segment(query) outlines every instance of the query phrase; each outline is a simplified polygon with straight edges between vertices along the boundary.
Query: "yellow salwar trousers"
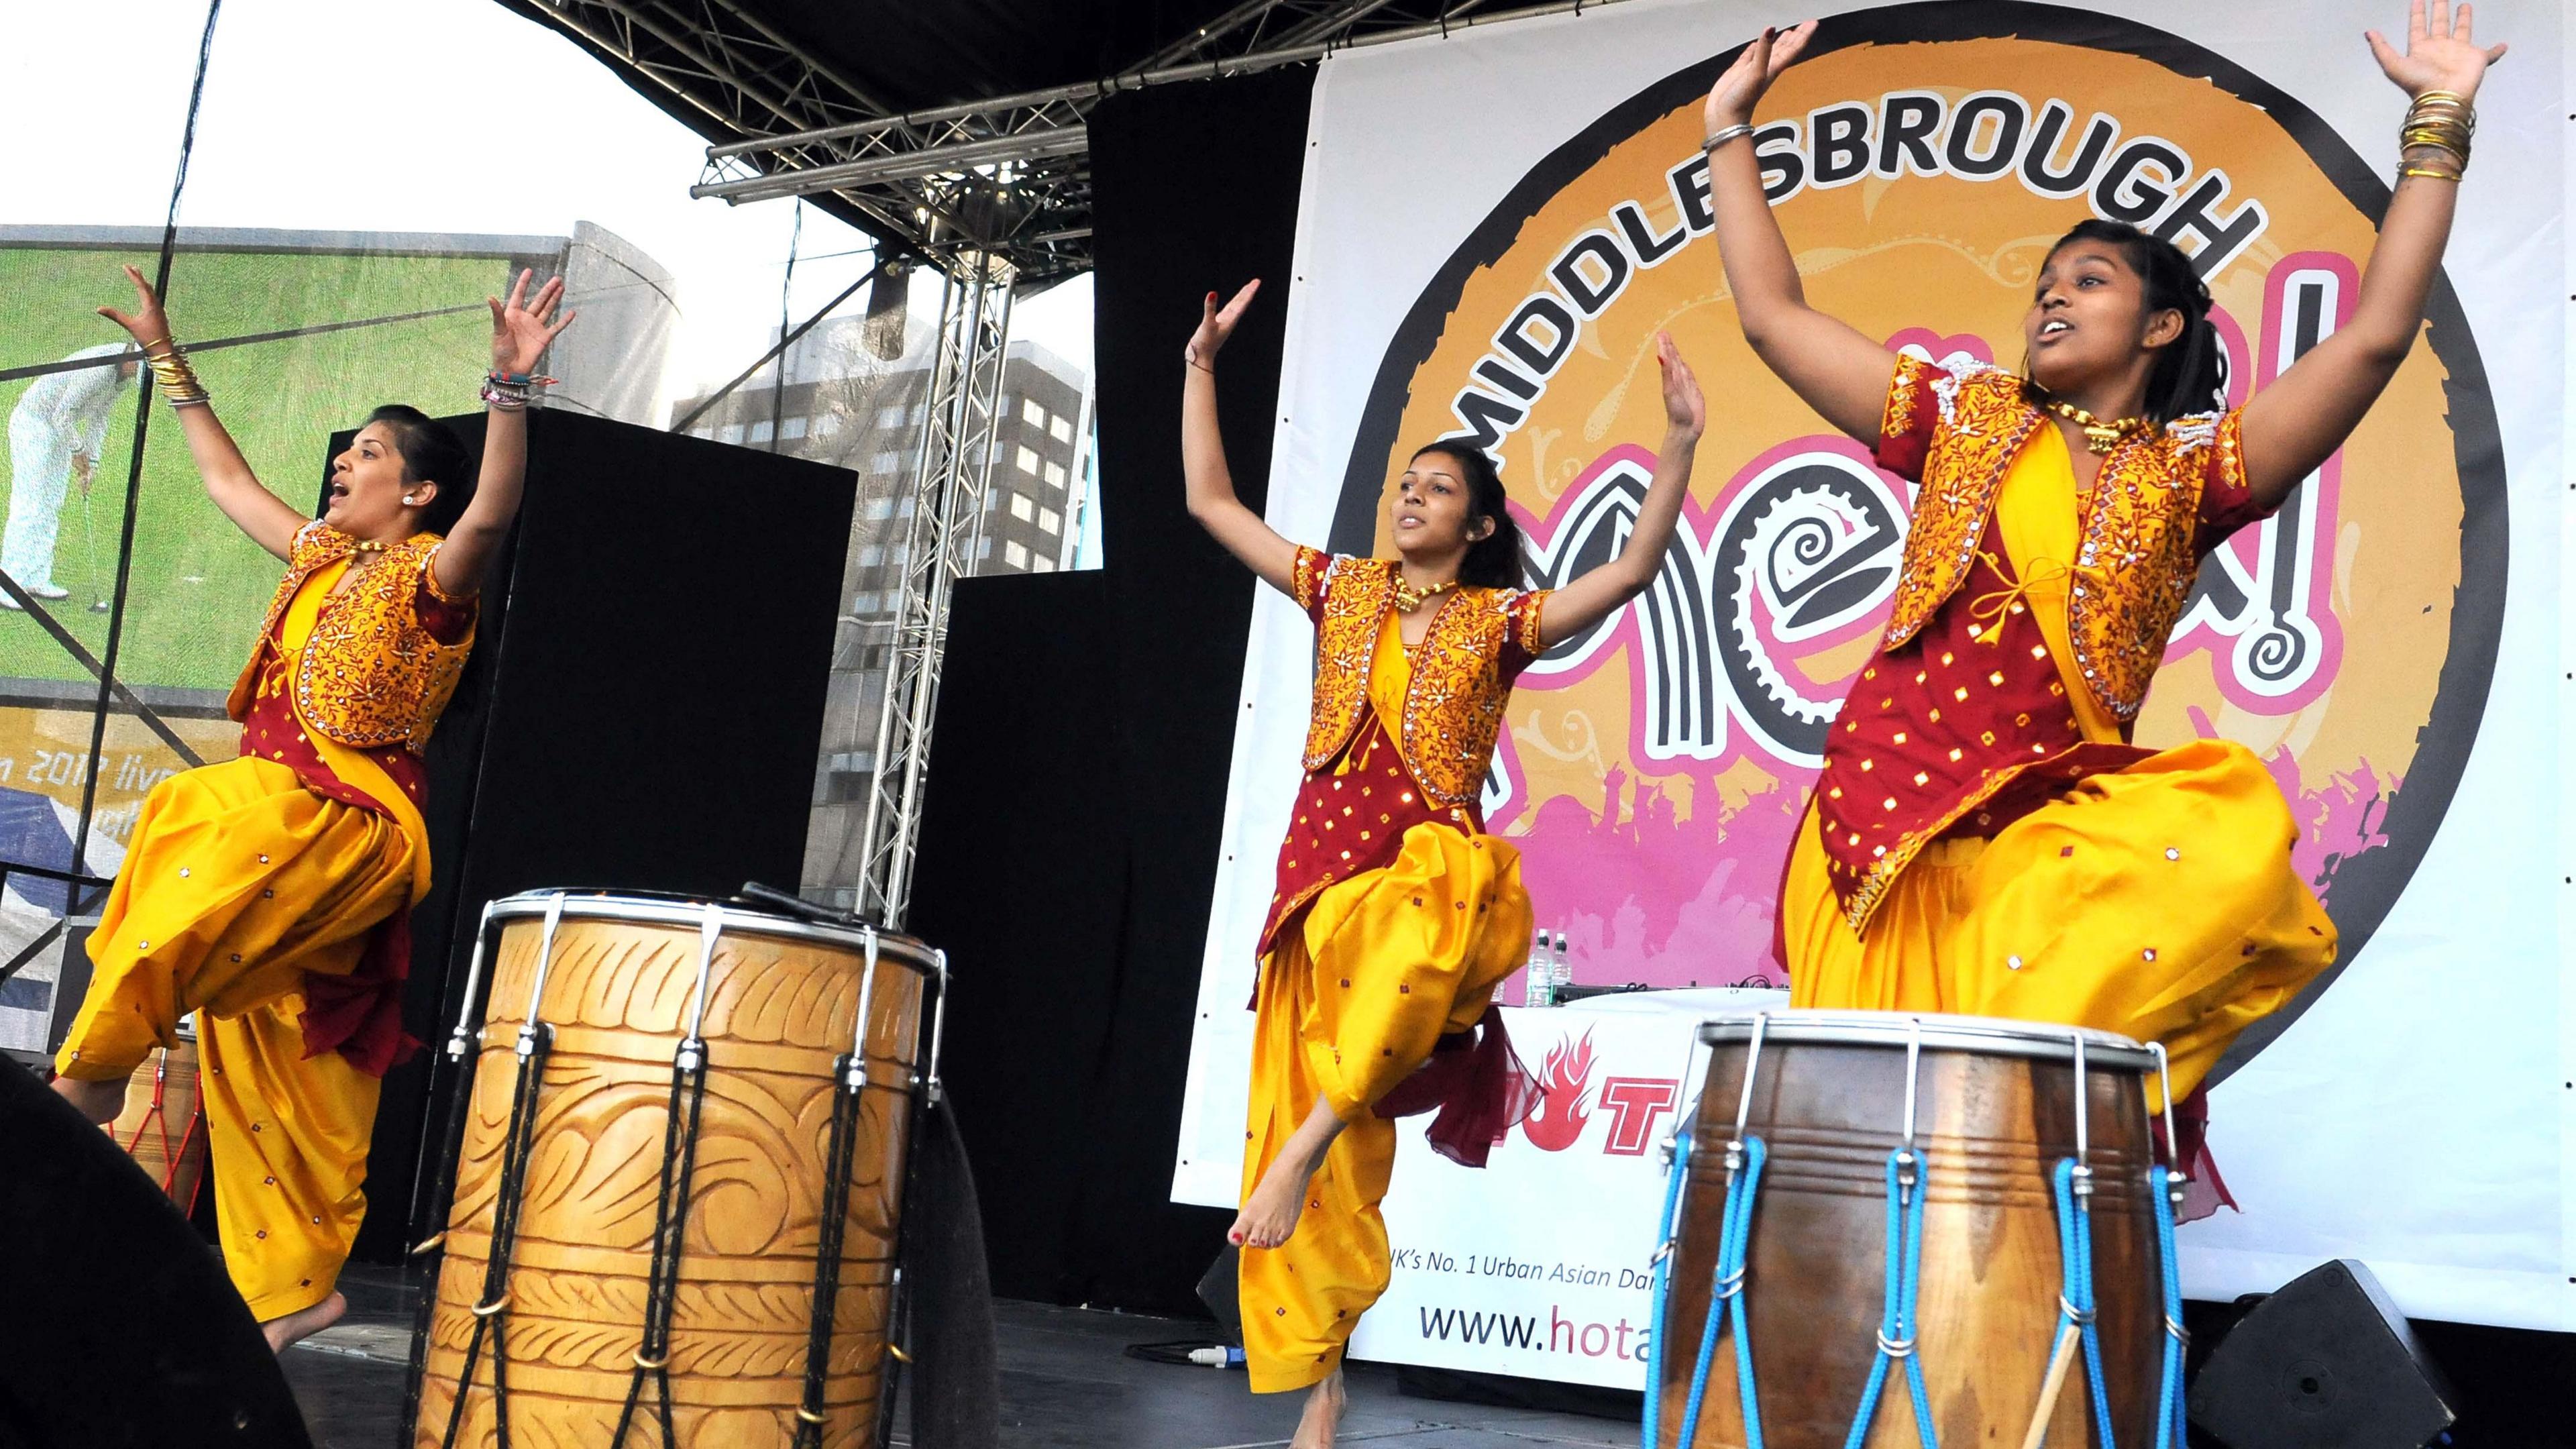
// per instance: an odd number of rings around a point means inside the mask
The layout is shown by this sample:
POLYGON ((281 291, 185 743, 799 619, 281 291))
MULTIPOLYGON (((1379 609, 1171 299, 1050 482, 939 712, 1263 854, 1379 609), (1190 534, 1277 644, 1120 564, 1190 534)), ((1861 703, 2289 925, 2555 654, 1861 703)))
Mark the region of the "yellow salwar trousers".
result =
POLYGON ((123 1079, 155 1048, 174 1042, 180 1019, 198 1011, 203 1093, 220 1234, 229 1274, 257 1318, 265 1322, 319 1302, 331 1294, 365 1208, 361 1187, 380 1085, 335 1053, 306 1057, 300 1021, 304 973, 346 974, 357 965, 370 931, 413 896, 414 840, 385 816, 316 795, 285 765, 247 757, 180 773, 150 793, 90 944, 93 982, 56 1062, 61 1075, 83 1080, 123 1079))
POLYGON ((2288 860, 2296 826, 2274 781, 2250 751, 2231 743, 2202 741, 2158 754, 2121 771, 2093 777, 1987 839, 1937 840, 1903 870, 1857 937, 1840 913, 1811 810, 1792 856, 1783 897, 1783 936, 1791 957, 1792 1006, 1965 1014, 2092 1027, 2167 1045, 2177 1099, 2195 1088, 2243 1028, 2284 1004, 2334 958, 2335 928, 2288 860))
POLYGON ((1396 1143, 1395 1123, 1375 1117, 1371 1106, 1428 1058, 1441 1034, 1470 1028, 1486 1012, 1494 986, 1521 966, 1533 919, 1514 850, 1502 840, 1433 823, 1409 828, 1392 864, 1324 889, 1262 964, 1257 990, 1249 1117, 1242 1183, 1246 1196, 1320 1098, 1344 1124, 1308 1188, 1308 1201, 1289 1240, 1278 1248, 1242 1250, 1239 1288, 1250 1389, 1266 1393, 1306 1388, 1338 1368, 1349 1333, 1390 1282, 1391 1260, 1380 1204, 1389 1184, 1396 1143))
MULTIPOLYGON (((2336 928, 2290 860, 2298 830, 2276 783, 2247 748, 2203 739, 2085 780, 1991 838, 1936 839, 1902 870, 1859 935, 1840 916, 1812 803, 1788 864, 1780 906, 1794 1007, 1946 1012, 2090 1027, 2167 1045, 2177 1101, 2197 1087, 2242 1028, 2283 1005, 2335 958, 2336 928)), ((2074 658, 2067 626, 2068 569, 2080 546, 2075 480, 2061 431, 2040 426, 2014 462, 1996 500, 1994 521, 2088 743, 2121 743, 2122 728, 2064 662, 2074 658)))

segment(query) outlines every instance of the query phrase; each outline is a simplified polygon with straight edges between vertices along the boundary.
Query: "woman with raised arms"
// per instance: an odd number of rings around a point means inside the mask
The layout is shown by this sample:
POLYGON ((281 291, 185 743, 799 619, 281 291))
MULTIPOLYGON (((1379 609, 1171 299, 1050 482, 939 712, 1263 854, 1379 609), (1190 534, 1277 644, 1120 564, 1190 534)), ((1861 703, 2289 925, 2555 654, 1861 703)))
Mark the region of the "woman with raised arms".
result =
POLYGON ((2297 828, 2277 787, 2251 751, 2210 739, 2155 753, 2130 744, 2132 726, 2205 554, 2264 516, 2344 442, 2410 350, 2451 225, 2481 78, 2503 51, 2474 45, 2468 5, 2413 13, 2405 52, 2369 35, 2380 68, 2412 98, 2395 187, 2350 320, 2237 410, 2226 410, 2209 291, 2177 248, 2124 225, 2086 219, 2047 253, 2023 320, 2024 372, 1899 357, 1807 304, 1791 253, 1765 199, 1750 138, 1756 104, 1814 34, 1814 21, 1752 42, 1715 83, 1704 108, 1717 238, 1746 338, 1765 363, 1834 427, 1874 447, 1879 466, 1921 484, 1886 637, 1845 698, 1785 879, 1778 920, 1796 1006, 1952 1012, 2091 1026, 2168 1046, 2178 1092, 2192 1089, 2244 1027, 2285 1003, 2334 958, 2336 929, 2289 859, 2297 828))
POLYGON ((228 708, 243 730, 238 758, 178 773, 150 792, 88 948, 94 974, 57 1061, 56 1090, 101 1123, 117 1117, 136 1067, 196 1012, 219 1233, 227 1271, 276 1350, 331 1324, 346 1310, 335 1285, 367 1206, 362 1187, 382 1076, 407 1048, 400 1012, 410 913, 431 882, 422 752, 473 645, 480 583, 520 504, 534 367, 574 314, 554 315, 564 284, 520 275, 506 302, 493 297, 486 422, 480 466, 452 429, 406 405, 378 407, 330 465, 326 507, 312 519, 265 488, 213 410, 152 287, 130 266, 135 311, 99 310, 129 333, 175 411, 212 503, 254 542, 287 565, 228 708))
POLYGON ((1302 1449, 1331 1445, 1343 1399, 1340 1364, 1349 1333, 1389 1283, 1389 1248, 1381 1212, 1396 1143, 1390 1118, 1438 1107, 1429 1137, 1445 1155, 1474 1166, 1535 1103, 1536 1087, 1513 1059, 1490 994, 1521 962, 1533 918, 1513 847, 1485 833, 1478 803, 1514 678, 1552 643, 1587 629, 1648 586, 1672 536, 1705 420, 1700 388, 1667 336, 1657 349, 1668 428, 1634 528, 1618 556, 1554 591, 1524 589, 1520 537, 1493 462, 1471 443, 1446 439, 1417 449, 1389 492, 1394 559, 1336 556, 1289 542, 1236 498, 1220 435, 1213 366, 1259 285, 1254 281, 1221 308, 1212 292, 1185 354, 1183 456, 1189 511, 1233 555, 1306 611, 1317 627, 1314 697, 1301 784, 1261 942, 1242 1207, 1229 1239, 1242 1246, 1240 1297, 1250 1384, 1255 1393, 1311 1389, 1293 1444, 1302 1449))

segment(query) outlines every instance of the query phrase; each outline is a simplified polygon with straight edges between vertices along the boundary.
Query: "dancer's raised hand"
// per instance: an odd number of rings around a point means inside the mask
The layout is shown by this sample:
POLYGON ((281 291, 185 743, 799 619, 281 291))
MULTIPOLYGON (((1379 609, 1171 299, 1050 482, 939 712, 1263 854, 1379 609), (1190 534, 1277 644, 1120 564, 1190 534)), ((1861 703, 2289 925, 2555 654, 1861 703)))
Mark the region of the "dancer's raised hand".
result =
POLYGON ((126 313, 106 305, 94 310, 123 328, 138 345, 148 349, 171 339, 170 325, 161 301, 153 287, 136 267, 130 264, 122 267, 135 288, 137 299, 133 313, 126 313))
POLYGON ((2474 96, 2488 67, 2501 60, 2509 48, 2504 43, 2481 49, 2472 40, 2472 5, 2460 3, 2454 20, 2448 0, 2410 0, 2406 51, 2401 55, 2379 31, 2366 31, 2365 37, 2384 74, 2411 97, 2430 91, 2450 91, 2466 99, 2474 96))
POLYGON ((1747 44, 1712 87, 1704 108, 1704 120, 1710 134, 1729 125, 1750 123, 1755 106, 1780 74, 1799 59, 1816 29, 1817 21, 1808 20, 1783 33, 1768 26, 1753 42, 1747 44))
POLYGON ((1706 419, 1705 401, 1694 374, 1667 333, 1658 333, 1657 350, 1669 436, 1696 441, 1704 433, 1706 419))
POLYGON ((578 315, 577 311, 566 312, 558 319, 553 315, 564 294, 564 280, 558 276, 544 283, 533 300, 526 298, 533 271, 523 270, 516 280, 506 303, 498 298, 487 297, 493 320, 492 355, 495 370, 515 374, 531 373, 550 344, 578 315))
POLYGON ((1211 368, 1216 354, 1227 341, 1261 285, 1257 278, 1248 282, 1220 309, 1215 292, 1207 293, 1203 306, 1203 317, 1185 349, 1185 361, 1201 368, 1211 368))

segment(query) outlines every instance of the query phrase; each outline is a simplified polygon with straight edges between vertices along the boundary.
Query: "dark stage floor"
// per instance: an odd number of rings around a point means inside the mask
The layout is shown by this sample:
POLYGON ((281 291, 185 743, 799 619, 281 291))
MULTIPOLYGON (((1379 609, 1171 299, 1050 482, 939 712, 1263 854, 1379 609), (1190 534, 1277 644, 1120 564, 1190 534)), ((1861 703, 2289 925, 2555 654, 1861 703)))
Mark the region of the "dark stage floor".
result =
MULTIPOLYGON (((1162 1365, 1125 1357, 1126 1345, 1197 1338, 1207 1324, 1005 1301, 998 1306, 1004 1445, 1014 1449, 1262 1449, 1285 1444, 1297 1418, 1295 1396, 1253 1398, 1239 1372, 1162 1365)), ((411 1321, 406 1290, 386 1271, 353 1268, 342 1284, 353 1305, 347 1320, 286 1352, 285 1367, 319 1449, 394 1449, 411 1321)), ((1341 1441, 1400 1449, 1461 1449, 1466 1446, 1632 1445, 1637 1434, 1633 1423, 1426 1400, 1399 1394, 1392 1369, 1358 1364, 1349 1375, 1350 1401, 1341 1441)))

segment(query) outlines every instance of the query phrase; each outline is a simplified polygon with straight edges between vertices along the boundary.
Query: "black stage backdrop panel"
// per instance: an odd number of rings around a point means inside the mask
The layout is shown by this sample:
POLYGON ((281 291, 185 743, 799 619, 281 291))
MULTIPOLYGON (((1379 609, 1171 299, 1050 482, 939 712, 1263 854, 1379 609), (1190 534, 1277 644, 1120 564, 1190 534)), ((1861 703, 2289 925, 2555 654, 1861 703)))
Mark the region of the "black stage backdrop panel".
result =
MULTIPOLYGON (((451 1080, 436 1049, 457 1018, 476 921, 486 901, 523 890, 556 886, 726 894, 753 878, 792 889, 801 871, 856 480, 850 471, 561 411, 533 412, 525 496, 516 528, 486 583, 474 657, 428 749, 434 887, 416 911, 405 1026, 433 1046, 387 1076, 368 1168, 369 1211, 355 1252, 365 1261, 396 1262, 404 1249, 427 1120, 444 1123, 451 1080)), ((447 420, 480 448, 480 416, 447 420)))
POLYGON ((1088 584, 1077 577, 977 579, 963 584, 950 637, 911 923, 930 942, 950 949, 956 982, 944 1071, 983 1183, 998 1294, 1143 1311, 1198 1312, 1193 1285, 1220 1248, 1230 1213, 1171 1204, 1169 1194, 1254 583, 1186 514, 1179 465, 1180 354, 1207 294, 1261 276, 1266 290, 1222 356, 1218 380, 1237 488, 1254 508, 1264 503, 1312 75, 1303 68, 1110 96, 1089 117, 1095 192, 1095 349, 1105 570, 1088 584))

